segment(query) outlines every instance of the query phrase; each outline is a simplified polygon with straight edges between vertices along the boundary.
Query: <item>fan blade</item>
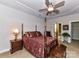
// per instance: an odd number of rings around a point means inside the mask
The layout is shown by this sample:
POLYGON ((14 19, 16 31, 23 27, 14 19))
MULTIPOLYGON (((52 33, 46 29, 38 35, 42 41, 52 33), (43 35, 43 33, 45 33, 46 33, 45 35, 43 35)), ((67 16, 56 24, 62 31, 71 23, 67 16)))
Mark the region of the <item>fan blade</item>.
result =
POLYGON ((48 11, 46 14, 46 17, 49 13, 48 11))
POLYGON ((63 1, 55 5, 55 9, 56 8, 60 7, 64 5, 65 1, 63 1))
POLYGON ((59 13, 59 10, 55 9, 53 12, 57 14, 59 13))
POLYGON ((48 7, 50 3, 49 4, 49 0, 45 0, 45 3, 47 7, 48 7))
POLYGON ((47 12, 48 11, 46 7, 45 9, 40 9, 39 12, 47 12))
POLYGON ((51 12, 46 12, 46 16, 51 15, 53 11, 51 12))

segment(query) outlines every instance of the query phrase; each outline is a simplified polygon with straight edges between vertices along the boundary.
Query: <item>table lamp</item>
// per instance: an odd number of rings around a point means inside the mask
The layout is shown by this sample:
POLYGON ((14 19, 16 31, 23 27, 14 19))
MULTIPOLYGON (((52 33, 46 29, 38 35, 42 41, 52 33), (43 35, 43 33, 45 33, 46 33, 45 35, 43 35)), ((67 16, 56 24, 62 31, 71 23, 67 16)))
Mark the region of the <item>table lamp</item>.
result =
POLYGON ((13 33, 15 37, 15 41, 16 41, 19 34, 19 29, 15 28, 14 30, 13 28, 13 33))

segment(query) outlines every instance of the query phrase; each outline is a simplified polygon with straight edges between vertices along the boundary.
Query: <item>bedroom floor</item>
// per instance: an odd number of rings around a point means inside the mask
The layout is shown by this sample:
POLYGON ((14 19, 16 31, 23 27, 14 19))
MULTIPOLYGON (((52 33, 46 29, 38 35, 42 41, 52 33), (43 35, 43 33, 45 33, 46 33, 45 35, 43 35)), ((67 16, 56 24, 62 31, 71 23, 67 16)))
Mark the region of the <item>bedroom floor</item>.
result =
MULTIPOLYGON (((69 44, 70 43, 64 42, 63 45, 64 43, 67 47, 67 58, 79 58, 79 48, 78 44, 79 46, 79 41, 73 41, 73 42, 69 44)), ((22 50, 20 50, 12 54, 9 53, 11 52, 5 52, 7 53, 0 54, 0 58, 36 58, 34 56, 24 49, 22 50)))
POLYGON ((73 40, 72 43, 68 43, 66 42, 62 44, 65 44, 67 47, 67 57, 70 58, 79 58, 79 40, 73 40))
POLYGON ((9 53, 11 52, 5 52, 7 53, 0 54, 0 58, 36 58, 27 51, 23 48, 23 50, 20 50, 12 54, 9 53))

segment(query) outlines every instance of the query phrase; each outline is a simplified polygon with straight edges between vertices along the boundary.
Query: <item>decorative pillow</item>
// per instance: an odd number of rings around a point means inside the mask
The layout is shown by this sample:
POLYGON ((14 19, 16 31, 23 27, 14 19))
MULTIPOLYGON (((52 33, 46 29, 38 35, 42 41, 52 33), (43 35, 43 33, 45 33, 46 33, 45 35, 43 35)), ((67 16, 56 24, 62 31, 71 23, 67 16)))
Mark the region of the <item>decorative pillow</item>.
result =
POLYGON ((39 32, 36 32, 37 36, 41 36, 43 35, 39 32))
POLYGON ((32 33, 30 33, 30 37, 33 37, 32 33))
POLYGON ((25 32, 25 36, 27 37, 31 37, 30 36, 29 32, 25 32))
POLYGON ((30 32, 30 37, 36 37, 37 36, 35 32, 30 32))

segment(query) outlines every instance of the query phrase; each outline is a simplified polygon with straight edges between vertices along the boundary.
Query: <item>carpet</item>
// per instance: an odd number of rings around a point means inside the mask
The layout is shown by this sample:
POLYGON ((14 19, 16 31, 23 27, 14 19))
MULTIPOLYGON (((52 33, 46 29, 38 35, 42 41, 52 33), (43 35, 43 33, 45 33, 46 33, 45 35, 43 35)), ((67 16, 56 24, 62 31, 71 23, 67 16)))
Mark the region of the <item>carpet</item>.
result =
MULTIPOLYGON (((16 51, 15 53, 11 54, 9 53, 11 52, 7 52, 0 54, 0 58, 36 58, 31 54, 27 51, 27 50, 23 48, 23 50, 16 51)), ((71 44, 67 43, 61 43, 67 46, 67 57, 65 58, 79 58, 79 47, 77 43, 73 43, 73 41, 71 44), (76 46, 76 44, 77 44, 77 45, 76 46)))

